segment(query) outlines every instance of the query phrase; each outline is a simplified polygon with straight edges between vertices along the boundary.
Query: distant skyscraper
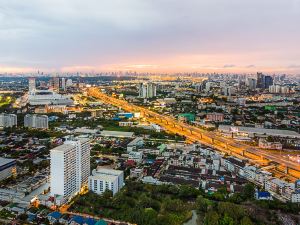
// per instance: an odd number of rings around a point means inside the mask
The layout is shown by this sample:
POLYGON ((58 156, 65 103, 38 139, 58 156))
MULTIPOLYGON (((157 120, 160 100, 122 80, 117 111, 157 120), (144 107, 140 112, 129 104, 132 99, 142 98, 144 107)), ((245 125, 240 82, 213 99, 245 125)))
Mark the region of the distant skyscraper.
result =
POLYGON ((265 75, 263 75, 263 74, 258 72, 257 75, 257 87, 260 88, 264 88, 264 85, 265 75))
POLYGON ((48 129, 48 116, 44 115, 28 114, 24 116, 24 127, 40 129, 48 129))
POLYGON ((82 187, 88 183, 88 178, 90 174, 90 148, 89 139, 84 139, 78 138, 65 141, 63 145, 58 146, 50 151, 50 156, 51 160, 50 171, 51 179, 50 177, 51 196, 59 195, 64 197, 64 202, 68 201, 79 192, 82 187))
POLYGON ((73 85, 73 83, 72 79, 68 78, 70 79, 67 79, 66 83, 66 87, 69 87, 73 85))
POLYGON ((30 77, 28 80, 28 84, 29 84, 28 88, 29 92, 31 92, 35 91, 36 87, 36 82, 34 77, 30 77))
POLYGON ((152 83, 144 83, 139 84, 139 97, 144 98, 152 98, 156 96, 156 84, 152 83))
POLYGON ((10 127, 17 126, 17 115, 13 114, 6 114, 2 113, 4 114, 0 114, 0 127, 10 127))
POLYGON ((247 85, 250 90, 255 90, 257 87, 257 80, 253 78, 248 78, 247 81, 247 85))
POLYGON ((265 76, 264 84, 264 88, 267 89, 272 85, 273 85, 273 77, 269 76, 265 76))
POLYGON ((52 89, 58 91, 60 86, 60 78, 58 77, 53 77, 51 81, 51 83, 52 89))
POLYGON ((269 86, 273 85, 273 78, 270 76, 263 75, 262 73, 257 73, 257 87, 263 89, 268 89, 269 87, 269 86))
POLYGON ((66 89, 66 82, 65 78, 61 78, 60 81, 60 89, 63 91, 67 90, 66 89))

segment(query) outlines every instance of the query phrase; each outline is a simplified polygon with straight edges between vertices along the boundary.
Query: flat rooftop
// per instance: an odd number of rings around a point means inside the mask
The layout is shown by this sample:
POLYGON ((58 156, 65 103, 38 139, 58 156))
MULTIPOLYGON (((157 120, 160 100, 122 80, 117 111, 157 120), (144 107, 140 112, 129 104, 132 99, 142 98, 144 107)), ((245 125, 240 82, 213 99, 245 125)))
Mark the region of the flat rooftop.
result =
POLYGON ((73 145, 69 144, 63 144, 61 145, 56 147, 50 150, 51 151, 58 151, 63 152, 70 149, 74 147, 73 145))
POLYGON ((95 171, 94 169, 92 174, 94 175, 98 175, 102 174, 109 175, 119 176, 119 175, 123 174, 123 171, 119 170, 109 169, 104 168, 100 168, 96 170, 95 171))
POLYGON ((105 130, 100 133, 101 136, 110 137, 130 138, 133 137, 134 133, 133 132, 129 132, 115 131, 109 131, 105 130))
POLYGON ((15 159, 11 159, 5 158, 0 157, 0 167, 3 166, 7 165, 8 164, 17 161, 15 159))
MULTIPOLYGON (((285 137, 289 137, 300 138, 300 134, 294 131, 287 130, 271 129, 260 128, 250 127, 236 126, 224 125, 220 125, 218 129, 225 132, 232 132, 232 129, 233 127, 233 130, 235 129, 239 132, 242 132, 256 134, 260 134, 265 135, 263 134, 269 135, 285 137)), ((233 133, 235 133, 235 131, 234 130, 233 133)))

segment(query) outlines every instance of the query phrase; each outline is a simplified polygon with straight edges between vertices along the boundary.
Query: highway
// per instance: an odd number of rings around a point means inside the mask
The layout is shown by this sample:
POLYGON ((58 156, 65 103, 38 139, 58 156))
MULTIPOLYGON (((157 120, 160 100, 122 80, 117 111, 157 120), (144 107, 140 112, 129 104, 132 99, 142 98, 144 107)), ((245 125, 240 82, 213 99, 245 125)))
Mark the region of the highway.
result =
POLYGON ((284 166, 286 169, 286 173, 296 178, 300 178, 300 166, 298 163, 290 161, 278 155, 275 155, 267 151, 263 150, 241 143, 229 138, 224 137, 220 135, 216 132, 212 132, 204 130, 194 126, 178 121, 174 118, 169 116, 162 115, 145 108, 131 104, 124 100, 119 99, 109 96, 102 92, 97 88, 93 87, 88 89, 88 95, 92 96, 99 99, 104 102, 121 108, 126 111, 131 112, 139 112, 150 122, 156 123, 164 128, 168 131, 174 133, 184 136, 189 140, 193 142, 198 142, 204 144, 231 155, 239 156, 241 158, 245 158, 257 163, 264 162, 262 161, 274 162, 281 166, 284 166))

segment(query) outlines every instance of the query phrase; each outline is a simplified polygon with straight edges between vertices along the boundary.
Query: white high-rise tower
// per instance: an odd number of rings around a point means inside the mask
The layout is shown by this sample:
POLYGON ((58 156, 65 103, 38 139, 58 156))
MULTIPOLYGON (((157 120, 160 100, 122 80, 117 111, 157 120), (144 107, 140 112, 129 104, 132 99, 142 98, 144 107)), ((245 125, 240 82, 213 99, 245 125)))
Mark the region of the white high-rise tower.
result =
POLYGON ((35 91, 36 87, 36 81, 34 77, 30 77, 28 80, 29 85, 28 88, 29 92, 31 92, 35 91))
POLYGON ((59 195, 64 197, 64 203, 68 201, 79 192, 82 187, 88 183, 88 178, 90 174, 90 148, 89 139, 84 138, 76 139, 71 139, 64 142, 64 144, 55 148, 50 151, 51 163, 50 170, 51 176, 50 180, 51 188, 51 196, 59 195))

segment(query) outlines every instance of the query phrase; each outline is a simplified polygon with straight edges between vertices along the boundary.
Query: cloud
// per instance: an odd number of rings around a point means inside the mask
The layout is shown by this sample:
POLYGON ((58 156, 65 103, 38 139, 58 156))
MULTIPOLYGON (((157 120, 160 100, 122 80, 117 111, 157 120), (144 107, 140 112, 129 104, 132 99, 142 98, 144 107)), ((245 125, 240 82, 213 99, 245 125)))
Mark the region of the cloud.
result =
MULTIPOLYGON (((100 70, 105 65, 135 65, 140 69, 177 68, 179 64, 187 67, 179 66, 182 71, 191 69, 189 65, 208 65, 212 68, 219 68, 228 69, 237 67, 226 62, 233 62, 237 65, 246 65, 250 63, 264 67, 287 67, 300 58, 300 32, 297 21, 300 21, 300 6, 298 0, 243 0, 229 0, 225 1, 213 0, 192 0, 188 1, 176 0, 84 0, 28 0, 24 1, 16 0, 0 0, 0 64, 10 68, 16 67, 41 68, 58 71, 75 68, 84 65, 100 70), (197 61, 195 55, 207 56, 197 61), (142 65, 160 65, 155 67, 142 65), (222 58, 218 56, 230 56, 222 58)), ((194 66, 194 70, 202 67, 194 66)), ((256 67, 247 67, 248 70, 256 67)))
POLYGON ((247 68, 255 68, 256 66, 252 64, 253 65, 249 65, 245 67, 247 68))
POLYGON ((232 68, 237 66, 233 64, 232 64, 226 64, 222 67, 225 68, 232 68))
POLYGON ((287 67, 290 68, 295 69, 300 68, 300 64, 292 64, 287 67))

